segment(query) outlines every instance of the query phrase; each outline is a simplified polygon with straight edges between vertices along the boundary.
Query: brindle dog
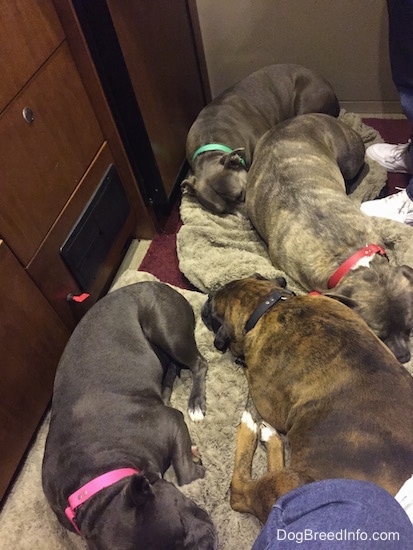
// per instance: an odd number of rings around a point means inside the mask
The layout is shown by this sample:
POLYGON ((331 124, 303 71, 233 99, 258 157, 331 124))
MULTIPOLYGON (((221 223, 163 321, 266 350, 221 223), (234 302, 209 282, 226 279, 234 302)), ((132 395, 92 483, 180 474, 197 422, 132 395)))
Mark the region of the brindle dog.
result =
POLYGON ((373 482, 395 495, 413 471, 413 378, 359 316, 339 301, 323 296, 295 296, 286 290, 284 278, 269 280, 252 277, 230 282, 209 298, 203 308, 202 317, 207 327, 215 332, 214 345, 223 352, 228 348, 235 357, 242 357, 253 403, 263 419, 287 438, 290 445, 290 459, 288 467, 284 466, 283 441, 270 428, 268 440, 268 473, 259 479, 251 479, 252 460, 257 443, 257 433, 246 414, 239 429, 234 472, 231 485, 231 505, 236 511, 253 513, 264 523, 276 499, 298 486, 316 480, 339 478, 357 479, 373 482), (257 308, 265 308, 271 300, 274 305, 257 316, 257 308))
POLYGON ((384 254, 383 242, 372 218, 361 212, 359 206, 346 195, 346 180, 353 179, 364 164, 364 145, 359 135, 350 127, 339 120, 324 114, 306 114, 282 123, 267 133, 257 144, 253 163, 249 172, 246 194, 246 208, 253 225, 267 243, 272 263, 309 291, 315 290, 325 292, 332 287, 335 294, 351 298, 347 301, 392 351, 400 362, 410 361, 409 337, 413 326, 413 269, 407 266, 392 266, 384 254), (363 259, 355 263, 333 282, 332 276, 348 259, 361 252, 363 259), (382 253, 368 256, 365 247, 371 244, 376 245, 382 253))

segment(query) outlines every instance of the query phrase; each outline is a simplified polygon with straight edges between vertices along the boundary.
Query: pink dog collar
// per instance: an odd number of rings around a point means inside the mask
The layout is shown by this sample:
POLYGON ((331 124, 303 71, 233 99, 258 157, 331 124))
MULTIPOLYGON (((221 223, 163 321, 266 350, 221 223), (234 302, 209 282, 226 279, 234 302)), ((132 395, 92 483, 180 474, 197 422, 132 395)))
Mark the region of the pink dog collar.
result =
POLYGON ((380 246, 373 244, 371 244, 358 251, 345 261, 335 272, 330 278, 328 282, 328 289, 334 288, 338 284, 342 277, 356 265, 361 259, 366 257, 370 257, 376 254, 379 254, 383 256, 387 256, 385 250, 380 246))
POLYGON ((112 485, 123 478, 134 475, 135 473, 139 473, 139 470, 131 468, 123 468, 108 472, 94 479, 87 483, 78 490, 68 497, 68 502, 69 506, 65 509, 65 513, 79 535, 82 535, 76 523, 75 519, 76 511, 83 503, 103 489, 112 485))

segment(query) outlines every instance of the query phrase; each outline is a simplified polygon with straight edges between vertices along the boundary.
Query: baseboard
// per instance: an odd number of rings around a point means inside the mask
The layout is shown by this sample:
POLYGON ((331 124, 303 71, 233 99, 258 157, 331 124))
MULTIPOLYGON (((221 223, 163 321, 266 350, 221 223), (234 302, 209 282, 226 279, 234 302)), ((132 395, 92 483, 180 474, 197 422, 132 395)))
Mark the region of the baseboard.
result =
POLYGON ((402 112, 400 103, 397 101, 345 101, 340 100, 340 106, 347 111, 360 114, 374 114, 378 117, 381 115, 390 115, 395 118, 404 117, 402 112))

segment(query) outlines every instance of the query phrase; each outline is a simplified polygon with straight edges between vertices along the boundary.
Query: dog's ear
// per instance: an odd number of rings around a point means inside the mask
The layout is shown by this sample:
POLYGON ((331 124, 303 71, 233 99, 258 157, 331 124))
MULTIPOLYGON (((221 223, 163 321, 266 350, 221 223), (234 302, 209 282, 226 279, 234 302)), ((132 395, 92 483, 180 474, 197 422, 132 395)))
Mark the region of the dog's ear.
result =
POLYGON ((244 148, 239 148, 234 150, 227 154, 221 157, 220 162, 225 168, 234 170, 245 169, 245 161, 243 157, 244 152, 244 148))
POLYGON ((278 285, 282 288, 286 288, 287 284, 287 282, 285 278, 281 276, 278 276, 273 279, 277 285, 278 285))
POLYGON ((180 511, 180 517, 184 530, 183 550, 212 550, 216 548, 217 537, 214 527, 207 513, 193 502, 188 499, 185 508, 180 511))
POLYGON ((131 477, 125 489, 125 495, 127 503, 131 506, 136 507, 141 507, 146 503, 148 499, 153 497, 153 490, 148 479, 144 475, 140 474, 136 474, 131 477))
POLYGON ((233 336, 233 332, 230 326, 224 321, 224 322, 219 328, 215 335, 214 344, 215 348, 224 353, 228 348, 230 343, 233 336))
POLYGON ((191 195, 195 195, 196 183, 196 178, 193 174, 186 179, 181 182, 181 190, 186 192, 191 195))
POLYGON ((352 309, 355 309, 357 306, 357 302, 353 299, 349 297, 342 294, 328 293, 323 293, 324 296, 331 298, 340 302, 352 309))
POLYGON ((257 272, 256 272, 252 274, 251 277, 256 279, 259 280, 269 280, 269 278, 264 276, 257 272))
POLYGON ((256 272, 251 276, 259 280, 270 280, 282 288, 286 288, 287 284, 287 282, 285 278, 281 276, 275 277, 271 279, 262 275, 261 274, 256 272))

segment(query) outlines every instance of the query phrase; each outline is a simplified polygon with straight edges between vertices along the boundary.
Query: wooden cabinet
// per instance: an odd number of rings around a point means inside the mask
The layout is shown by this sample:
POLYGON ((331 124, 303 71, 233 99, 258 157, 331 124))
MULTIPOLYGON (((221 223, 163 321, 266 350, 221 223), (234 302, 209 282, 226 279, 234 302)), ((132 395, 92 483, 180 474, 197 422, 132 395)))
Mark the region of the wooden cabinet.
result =
MULTIPOLYGON (((202 75, 204 66, 201 48, 195 38, 196 32, 194 21, 195 0, 176 0, 169 2, 162 0, 118 0, 77 0, 72 3, 80 23, 83 37, 90 46, 100 80, 105 90, 119 131, 135 174, 139 180, 141 191, 155 212, 160 215, 169 207, 170 201, 188 169, 185 159, 185 149, 187 132, 206 101, 202 75)), ((67 0, 54 0, 60 14, 65 17, 68 13, 67 0)))
MULTIPOLYGON (((46 239, 28 265, 27 270, 63 320, 71 327, 89 306, 90 298, 84 303, 71 302, 66 299, 69 294, 81 294, 84 289, 75 281, 57 252, 64 242, 80 212, 90 200, 98 186, 107 167, 114 164, 114 160, 106 141, 94 158, 75 190, 73 194, 57 218, 46 239)), ((131 233, 133 228, 133 211, 131 210, 122 230, 118 234, 112 250, 100 267, 93 285, 86 290, 92 294, 92 300, 97 296, 112 274, 114 262, 113 254, 118 255, 120 250, 128 243, 128 237, 131 233)))
POLYGON ((0 112, 4 109, 8 102, 12 100, 33 75, 64 39, 64 33, 58 17, 50 0, 44 0, 37 2, 30 0, 16 0, 12 2, 5 0, 1 0, 0 5, 1 30, 0 37, 0 112))
POLYGON ((0 0, 0 160, 1 182, 0 211, 0 376, 0 497, 2 497, 50 400, 56 366, 70 333, 81 317, 106 290, 122 259, 131 238, 152 238, 155 233, 154 217, 145 205, 88 49, 80 31, 70 2, 62 2, 66 16, 62 18, 51 0, 0 0), (75 228, 87 218, 91 207, 109 186, 109 176, 122 200, 122 216, 115 215, 119 206, 115 200, 95 218, 85 239, 76 241, 75 251, 83 263, 88 261, 88 278, 83 278, 61 253, 61 249, 75 228), (85 292, 91 295, 85 303, 69 302, 67 298, 85 292), (95 243, 99 250, 99 255, 89 253, 95 243), (106 218, 117 221, 107 229, 106 218))
POLYGON ((43 414, 51 396, 56 366, 60 356, 69 337, 69 331, 4 242, 0 240, 0 309, 1 313, 0 330, 1 383, 0 388, 0 447, 1 451, 0 484, 0 497, 3 495, 30 440, 43 414))
POLYGON ((66 43, 62 43, 32 78, 16 99, 6 108, 0 119, 0 165, 2 169, 2 199, 0 205, 0 229, 3 237, 25 267, 30 261, 102 144, 104 140, 100 127, 71 57, 66 43), (32 116, 31 122, 26 122, 23 113, 25 109, 30 109, 32 116))
POLYGON ((165 192, 169 197, 175 185, 185 158, 186 136, 191 125, 205 103, 198 58, 195 50, 194 33, 191 23, 189 9, 187 0, 176 0, 170 3, 163 0, 152 0, 148 2, 141 0, 106 0, 127 67, 131 81, 152 147, 165 192))

